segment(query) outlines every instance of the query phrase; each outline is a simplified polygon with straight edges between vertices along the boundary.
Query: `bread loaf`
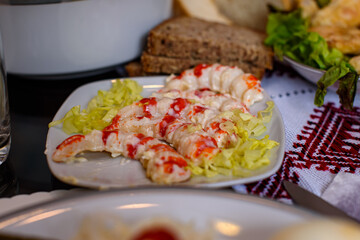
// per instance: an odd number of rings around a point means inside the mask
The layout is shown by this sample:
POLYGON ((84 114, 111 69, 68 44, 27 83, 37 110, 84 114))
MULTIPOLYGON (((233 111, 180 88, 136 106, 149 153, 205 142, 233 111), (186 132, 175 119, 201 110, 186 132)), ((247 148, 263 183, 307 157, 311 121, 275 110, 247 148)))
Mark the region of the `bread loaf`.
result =
POLYGON ((171 19, 166 21, 151 30, 147 39, 147 47, 146 52, 151 55, 178 58, 198 59, 218 62, 222 61, 245 62, 261 68, 272 69, 272 50, 263 44, 265 38, 264 34, 246 28, 235 26, 230 26, 223 24, 201 20, 196 18, 184 17, 171 19))
POLYGON ((177 17, 165 21, 154 28, 148 34, 146 47, 141 57, 141 70, 138 64, 131 63, 125 68, 130 75, 139 74, 143 75, 166 74, 176 74, 202 63, 207 64, 219 63, 223 65, 236 66, 242 69, 246 72, 254 74, 257 77, 261 79, 266 69, 272 69, 273 63, 273 54, 272 50, 264 45, 265 34, 243 27, 208 21, 190 17, 177 17))

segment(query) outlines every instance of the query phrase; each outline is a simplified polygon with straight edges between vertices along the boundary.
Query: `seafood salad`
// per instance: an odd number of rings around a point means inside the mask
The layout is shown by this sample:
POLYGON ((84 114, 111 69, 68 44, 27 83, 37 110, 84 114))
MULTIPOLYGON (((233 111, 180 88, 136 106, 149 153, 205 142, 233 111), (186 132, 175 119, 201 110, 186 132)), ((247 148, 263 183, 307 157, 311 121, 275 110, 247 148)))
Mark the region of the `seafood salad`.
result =
MULTIPOLYGON (((196 175, 203 175, 209 177, 219 174, 242 176, 246 171, 259 168, 269 164, 270 151, 279 144, 263 135, 266 131, 266 124, 271 118, 273 103, 268 102, 268 108, 260 111, 256 117, 248 111, 251 106, 264 98, 260 80, 249 73, 243 72, 240 68, 225 66, 218 64, 200 64, 194 68, 184 71, 179 76, 171 75, 166 78, 165 87, 146 98, 134 98, 133 102, 111 111, 113 115, 105 117, 110 121, 99 128, 91 129, 87 132, 70 136, 57 146, 52 155, 52 160, 59 163, 69 163, 79 161, 78 154, 86 151, 109 152, 112 157, 122 156, 139 161, 145 169, 146 176, 154 182, 162 184, 169 184, 183 182, 196 175)), ((65 124, 66 120, 62 119, 51 126, 61 123, 65 124)))

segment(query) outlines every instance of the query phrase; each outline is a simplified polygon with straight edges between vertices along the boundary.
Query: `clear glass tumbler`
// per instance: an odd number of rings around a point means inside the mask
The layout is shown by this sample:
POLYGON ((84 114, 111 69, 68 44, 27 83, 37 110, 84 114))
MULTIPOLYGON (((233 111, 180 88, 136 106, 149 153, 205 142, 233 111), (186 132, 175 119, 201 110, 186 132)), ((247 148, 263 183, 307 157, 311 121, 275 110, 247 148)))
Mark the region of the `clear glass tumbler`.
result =
POLYGON ((0 36, 0 165, 7 159, 9 153, 11 142, 11 137, 10 133, 11 129, 10 124, 10 118, 9 105, 7 85, 7 74, 4 61, 3 44, 2 46, 1 33, 0 36))

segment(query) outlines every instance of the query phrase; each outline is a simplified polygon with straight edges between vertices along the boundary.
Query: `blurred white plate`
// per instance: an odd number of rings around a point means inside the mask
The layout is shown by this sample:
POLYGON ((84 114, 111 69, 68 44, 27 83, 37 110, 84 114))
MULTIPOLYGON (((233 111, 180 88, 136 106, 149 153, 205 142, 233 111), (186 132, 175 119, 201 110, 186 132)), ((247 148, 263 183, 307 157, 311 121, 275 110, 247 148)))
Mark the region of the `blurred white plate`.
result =
POLYGON ((32 235, 52 239, 68 239, 76 233, 83 218, 89 213, 110 213, 120 217, 128 224, 135 224, 142 220, 157 217, 164 217, 186 223, 191 222, 193 227, 198 231, 203 231, 210 228, 215 231, 215 239, 228 239, 261 240, 268 239, 278 231, 293 224, 305 222, 310 220, 319 219, 319 216, 297 208, 277 202, 257 197, 216 190, 171 188, 142 188, 85 193, 44 203, 9 214, 0 218, 0 228, 1 232, 32 235))
MULTIPOLYGON (((306 65, 295 61, 286 56, 283 57, 284 62, 288 64, 297 72, 303 77, 307 80, 315 84, 316 85, 318 81, 322 76, 325 72, 324 70, 317 69, 306 65)), ((336 83, 328 88, 329 89, 335 91, 338 89, 338 84, 336 81, 336 83)), ((360 77, 357 84, 357 92, 360 92, 360 77)))
MULTIPOLYGON (((108 153, 86 153, 84 156, 90 161, 79 163, 66 164, 54 162, 51 157, 56 147, 69 136, 62 131, 60 126, 49 128, 47 137, 45 153, 47 157, 47 161, 51 171, 58 179, 66 183, 79 186, 94 188, 114 188, 131 187, 155 184, 146 177, 143 167, 138 161, 132 160, 126 161, 124 157, 111 158, 108 153)), ((284 154, 285 137, 284 126, 281 114, 275 105, 271 122, 267 125, 269 138, 280 143, 272 153, 269 165, 260 169, 253 171, 251 175, 247 177, 217 176, 212 178, 200 177, 193 177, 188 181, 179 185, 210 187, 223 187, 238 184, 249 183, 263 179, 273 174, 280 168, 284 154)), ((80 87, 73 92, 62 105, 56 114, 53 120, 61 119, 73 106, 81 105, 81 108, 85 108, 92 97, 97 96, 97 91, 101 89, 106 90, 111 88, 111 80, 105 80, 87 84, 80 87)), ((137 80, 139 84, 143 86, 143 96, 146 97, 163 86, 166 77, 149 77, 131 78, 137 80)), ((266 108, 266 102, 271 100, 269 96, 265 92, 265 98, 251 107, 250 112, 255 113, 266 108)))

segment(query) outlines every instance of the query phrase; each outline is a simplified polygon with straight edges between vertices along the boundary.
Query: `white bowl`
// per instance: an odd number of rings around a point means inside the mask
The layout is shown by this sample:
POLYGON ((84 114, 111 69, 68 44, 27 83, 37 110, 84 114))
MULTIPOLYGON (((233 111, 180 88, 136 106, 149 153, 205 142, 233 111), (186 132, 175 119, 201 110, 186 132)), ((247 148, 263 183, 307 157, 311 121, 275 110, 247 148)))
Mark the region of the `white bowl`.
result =
POLYGON ((65 0, 50 4, 9 5, 9 1, 0 0, 0 29, 3 41, 7 69, 9 73, 24 75, 47 75, 70 74, 94 70, 114 66, 139 57, 143 48, 148 31, 155 26, 172 15, 172 0, 81 0, 75 1, 65 0))
MULTIPOLYGON (((283 57, 284 62, 288 64, 297 72, 303 77, 307 80, 315 84, 317 84, 318 80, 322 77, 325 72, 324 70, 317 69, 301 63, 295 61, 286 56, 283 57)), ((336 81, 336 83, 328 88, 329 89, 335 91, 338 89, 338 84, 336 81)), ((357 92, 360 92, 360 78, 359 78, 357 86, 357 92)))

